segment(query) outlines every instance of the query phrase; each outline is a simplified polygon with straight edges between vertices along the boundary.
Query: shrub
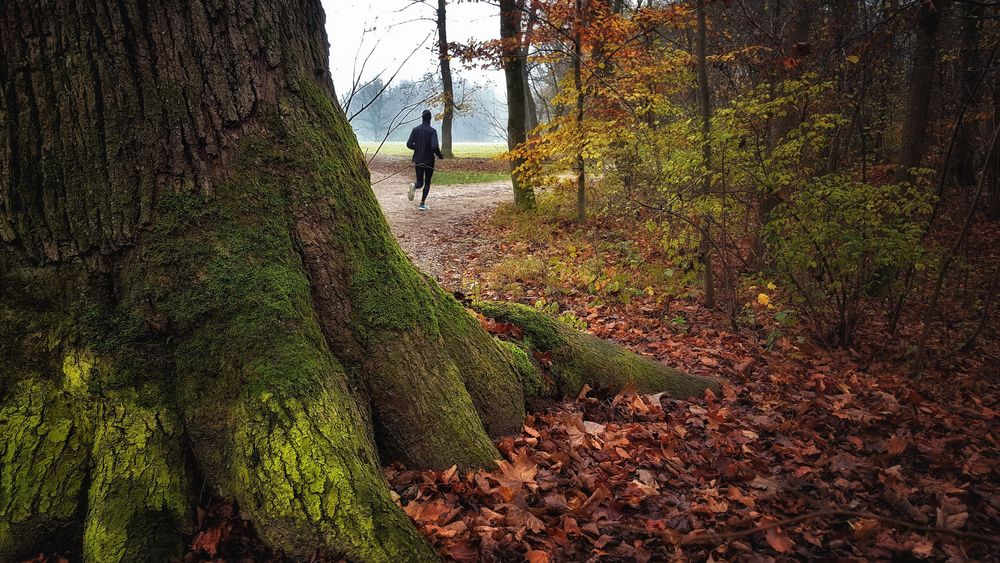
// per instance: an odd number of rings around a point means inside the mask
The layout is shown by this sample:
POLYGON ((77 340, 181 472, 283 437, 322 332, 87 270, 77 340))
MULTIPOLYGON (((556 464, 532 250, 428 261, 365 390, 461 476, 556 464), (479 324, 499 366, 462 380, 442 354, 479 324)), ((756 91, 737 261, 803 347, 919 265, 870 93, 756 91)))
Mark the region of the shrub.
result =
POLYGON ((842 175, 827 175, 812 179, 801 186, 776 210, 775 218, 765 230, 775 269, 797 293, 803 311, 828 345, 848 345, 863 320, 864 313, 874 301, 883 300, 897 281, 896 273, 914 264, 919 268, 926 258, 921 242, 923 220, 930 211, 932 202, 926 191, 907 184, 874 185, 852 180, 842 175))

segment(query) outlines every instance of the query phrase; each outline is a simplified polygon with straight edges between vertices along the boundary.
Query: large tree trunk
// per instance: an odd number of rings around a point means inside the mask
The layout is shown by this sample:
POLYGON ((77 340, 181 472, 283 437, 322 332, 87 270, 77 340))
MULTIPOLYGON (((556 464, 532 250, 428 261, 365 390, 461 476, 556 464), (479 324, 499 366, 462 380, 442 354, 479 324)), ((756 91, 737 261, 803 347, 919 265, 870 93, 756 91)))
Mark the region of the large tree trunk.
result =
MULTIPOLYGON (((527 88, 525 67, 526 59, 522 54, 521 43, 523 12, 523 0, 499 0, 502 61, 505 76, 508 119, 507 124, 507 139, 509 151, 513 151, 527 140, 527 88)), ((524 159, 515 155, 510 160, 510 165, 515 203, 520 210, 533 208, 535 199, 533 189, 522 180, 521 169, 524 164, 524 159)))
POLYGON ((439 63, 442 81, 443 101, 442 134, 440 148, 445 158, 453 158, 452 128, 454 118, 455 106, 453 80, 450 62, 451 58, 447 36, 447 19, 446 10, 447 0, 439 0, 436 15, 436 20, 438 35, 439 63))
MULTIPOLYGON (((161 561, 179 555, 191 526, 195 491, 205 488, 237 501, 267 543, 297 558, 319 552, 370 561, 431 560, 436 556, 392 499, 379 465, 395 459, 415 467, 483 466, 499 456, 490 439, 522 428, 525 399, 573 389, 581 381, 639 384, 691 395, 712 384, 619 351, 594 353, 610 345, 563 335, 538 346, 558 346, 555 389, 539 386, 540 370, 521 350, 493 339, 461 305, 413 267, 393 239, 374 197, 364 161, 331 87, 322 14, 318 0, 253 1, 104 3, 93 0, 19 0, 0 3, 0 382, 0 561, 35 554, 43 547, 79 555, 86 561, 161 561)), ((523 317, 542 327, 546 319, 529 310, 523 317)))

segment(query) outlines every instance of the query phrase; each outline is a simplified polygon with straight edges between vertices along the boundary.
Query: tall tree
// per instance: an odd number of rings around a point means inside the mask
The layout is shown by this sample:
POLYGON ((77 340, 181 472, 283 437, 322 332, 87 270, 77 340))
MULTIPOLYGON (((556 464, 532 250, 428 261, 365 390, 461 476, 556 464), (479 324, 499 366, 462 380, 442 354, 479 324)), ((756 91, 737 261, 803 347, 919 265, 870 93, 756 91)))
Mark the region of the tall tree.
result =
POLYGON ((698 393, 711 382, 684 375, 578 332, 525 306, 482 305, 483 314, 521 325, 526 337, 519 345, 497 341, 453 298, 412 266, 393 238, 375 200, 363 158, 333 90, 319 0, 108 3, 95 0, 12 0, 0 4, 0 356, 0 558, 13 561, 56 546, 86 561, 163 561, 181 554, 199 488, 236 500, 268 544, 300 559, 318 552, 364 561, 433 560, 435 554, 392 499, 378 464, 398 460, 413 467, 484 466, 500 456, 490 439, 522 428, 525 398, 575 392, 583 383, 668 389, 675 395, 698 393), (551 381, 531 359, 533 351, 552 351, 551 381))
MULTIPOLYGON (((523 12, 523 2, 519 0, 499 0, 500 18, 501 56, 505 77, 508 118, 507 123, 507 140, 509 150, 513 151, 527 140, 527 105, 526 58, 522 48, 523 12)), ((515 203, 519 209, 531 209, 534 205, 534 193, 532 188, 525 184, 519 171, 524 163, 524 159, 515 155, 510 162, 515 203)))
MULTIPOLYGON (((1000 219, 1000 143, 986 153, 986 168, 984 172, 987 176, 987 211, 990 218, 994 220, 1000 219)), ((993 127, 1000 127, 1000 80, 994 84, 992 95, 993 114, 991 120, 993 127)))
MULTIPOLYGON (((802 58, 809 52, 808 41, 813 12, 813 0, 802 0, 789 7, 783 0, 776 0, 773 5, 774 12, 773 25, 778 31, 775 35, 780 42, 779 56, 774 61, 771 86, 775 86, 781 81, 799 77, 803 69, 802 58)), ((773 119, 768 134, 771 148, 777 146, 799 123, 801 114, 793 107, 787 107, 784 112, 773 119)), ((762 229, 771 222, 773 214, 782 201, 782 194, 772 186, 764 186, 760 193, 757 201, 759 222, 762 229)), ((759 268, 767 263, 767 250, 765 242, 758 231, 752 246, 753 261, 759 268)))
POLYGON ((572 62, 573 68, 575 103, 575 126, 576 134, 575 165, 577 192, 577 222, 581 224, 586 221, 586 163, 583 155, 584 151, 585 135, 584 125, 585 115, 585 99, 582 75, 583 57, 583 0, 575 0, 575 16, 573 22, 573 37, 572 41, 573 51, 572 62))
POLYGON ((536 23, 536 17, 537 7, 534 0, 520 0, 523 7, 526 20, 524 25, 525 29, 521 43, 521 56, 524 61, 522 68, 526 107, 526 128, 529 133, 539 125, 538 111, 531 85, 530 71, 527 62, 531 52, 533 34, 536 23))
MULTIPOLYGON (((984 6, 969 2, 962 5, 962 12, 959 55, 957 59, 958 91, 958 102, 956 111, 962 116, 974 114, 970 107, 976 102, 980 73, 989 71, 979 68, 982 64, 979 46, 980 28, 984 6)), ((967 187, 975 184, 976 176, 976 149, 974 141, 975 126, 973 120, 963 118, 955 125, 958 129, 955 142, 953 163, 955 178, 958 184, 967 187)))
POLYGON ((436 22, 438 34, 438 46, 439 62, 442 84, 442 102, 443 108, 441 141, 440 148, 445 158, 453 158, 453 150, 452 133, 455 110, 453 79, 451 68, 451 58, 447 36, 447 0, 438 0, 436 14, 436 22))
POLYGON ((909 89, 900 145, 899 168, 895 176, 898 181, 913 181, 912 169, 920 167, 925 150, 925 141, 930 109, 930 103, 933 92, 937 54, 937 37, 942 17, 942 11, 948 0, 925 0, 920 3, 916 17, 916 28, 909 83, 909 89))
MULTIPOLYGON (((702 145, 702 154, 704 170, 702 189, 702 196, 708 196, 711 189, 712 157, 711 138, 711 96, 707 70, 707 29, 705 5, 705 0, 696 0, 696 56, 699 110, 701 119, 702 145)), ((702 226, 703 232, 701 238, 699 251, 704 271, 704 298, 706 307, 715 307, 715 298, 714 275, 710 242, 710 223, 706 220, 702 226)))

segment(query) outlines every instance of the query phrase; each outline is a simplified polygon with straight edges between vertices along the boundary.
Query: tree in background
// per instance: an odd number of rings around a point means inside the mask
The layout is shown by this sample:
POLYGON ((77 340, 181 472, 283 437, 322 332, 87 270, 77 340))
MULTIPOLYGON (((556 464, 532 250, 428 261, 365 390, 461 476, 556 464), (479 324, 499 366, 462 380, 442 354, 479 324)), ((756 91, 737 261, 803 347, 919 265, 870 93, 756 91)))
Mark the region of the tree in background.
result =
POLYGON ((418 5, 423 5, 435 11, 433 20, 437 37, 437 54, 441 85, 440 101, 442 108, 441 141, 441 150, 446 158, 453 158, 453 125, 456 109, 454 90, 454 83, 451 66, 451 48, 448 41, 447 26, 447 0, 437 0, 435 4, 430 0, 412 0, 403 10, 418 5))
POLYGON ((908 84, 909 91, 903 120, 900 145, 899 168, 896 174, 896 179, 902 181, 913 181, 914 177, 912 170, 921 167, 925 150, 928 123, 930 119, 930 105, 936 77, 938 31, 942 20, 942 12, 949 0, 927 0, 920 3, 915 16, 916 28, 910 74, 908 84))
POLYGON ((453 158, 452 137, 452 132, 455 109, 455 101, 451 63, 451 57, 447 35, 447 14, 446 10, 447 0, 438 0, 436 11, 436 23, 438 35, 438 54, 442 88, 441 102, 443 107, 441 133, 442 131, 440 148, 445 158, 453 158))
POLYGON ((994 131, 998 7, 979 2, 927 2, 875 4, 853 0, 826 2, 588 2, 536 1, 538 29, 533 35, 535 74, 544 79, 540 104, 551 116, 518 151, 533 185, 551 187, 565 208, 579 212, 578 155, 592 173, 587 186, 586 213, 606 219, 630 220, 634 215, 653 217, 647 228, 662 230, 665 260, 695 281, 701 272, 714 279, 719 302, 736 328, 746 318, 758 284, 775 282, 789 295, 789 302, 826 346, 849 346, 859 327, 885 314, 888 332, 894 334, 912 296, 936 292, 938 274, 928 275, 940 261, 956 265, 944 276, 960 286, 967 301, 984 304, 973 315, 951 312, 980 321, 995 277, 987 253, 973 248, 968 237, 958 247, 947 237, 968 216, 970 197, 955 198, 954 177, 967 193, 983 179, 985 195, 972 208, 1000 214, 997 148, 988 142, 994 131), (577 8, 587 13, 580 50, 574 44, 577 8), (706 240, 716 263, 706 267, 691 258, 706 254, 706 240), (578 127, 577 102, 583 92, 585 127, 578 127), (702 29, 711 37, 711 52, 700 53, 702 29), (703 128, 705 107, 712 108, 710 130, 703 128), (957 251, 969 264, 946 260, 957 251), (978 272, 972 281, 960 272, 978 272))
MULTIPOLYGON (((705 0, 696 0, 696 56, 698 97, 702 136, 701 140, 704 171, 702 182, 702 195, 707 196, 711 193, 712 185, 711 107, 711 95, 707 69, 707 30, 705 8, 705 0)), ((714 273, 712 262, 710 232, 703 235, 699 245, 700 257, 703 265, 704 297, 706 307, 713 308, 715 304, 714 273)), ((707 216, 703 223, 702 230, 711 231, 711 217, 707 216)))
POLYGON ((524 0, 500 0, 500 57, 505 76, 507 107, 507 145, 512 154, 510 162, 515 205, 521 209, 531 209, 534 205, 534 191, 526 181, 523 172, 524 159, 513 152, 527 140, 528 107, 527 100, 529 93, 527 79, 527 65, 524 34, 524 0))

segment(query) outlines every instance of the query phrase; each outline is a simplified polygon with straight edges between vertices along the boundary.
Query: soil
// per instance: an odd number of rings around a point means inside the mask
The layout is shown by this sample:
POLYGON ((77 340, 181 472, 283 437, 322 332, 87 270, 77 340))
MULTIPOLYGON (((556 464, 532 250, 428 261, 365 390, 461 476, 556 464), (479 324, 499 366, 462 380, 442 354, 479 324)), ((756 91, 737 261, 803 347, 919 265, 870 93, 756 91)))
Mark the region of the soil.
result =
POLYGON ((475 250, 479 242, 468 227, 486 219, 491 211, 501 202, 512 200, 512 187, 510 181, 439 186, 433 184, 426 204, 431 208, 426 211, 418 211, 420 194, 411 202, 406 198, 408 186, 413 180, 410 164, 406 159, 380 158, 370 164, 374 192, 393 231, 402 248, 423 271, 440 281, 447 260, 452 261, 475 250))

